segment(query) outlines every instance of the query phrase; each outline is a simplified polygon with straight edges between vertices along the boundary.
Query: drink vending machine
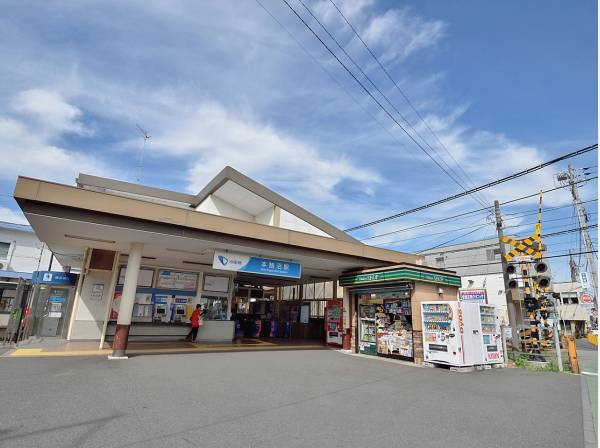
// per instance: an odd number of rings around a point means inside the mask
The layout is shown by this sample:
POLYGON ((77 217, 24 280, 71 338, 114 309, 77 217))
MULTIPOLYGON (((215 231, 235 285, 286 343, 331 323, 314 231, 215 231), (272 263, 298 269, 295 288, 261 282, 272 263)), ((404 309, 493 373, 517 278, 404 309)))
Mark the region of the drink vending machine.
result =
POLYGON ((326 340, 327 344, 342 346, 343 328, 342 318, 343 320, 343 302, 340 300, 329 300, 326 304, 326 317, 325 321, 326 329, 326 340))
POLYGON ((451 301, 439 302, 421 302, 421 309, 424 358, 425 362, 436 363, 459 367, 498 363, 503 363, 502 345, 495 307, 490 305, 483 305, 476 303, 464 303, 451 301))
POLYGON ((495 306, 491 305, 478 304, 479 310, 480 331, 482 348, 482 360, 483 364, 498 364, 504 362, 504 357, 501 330, 498 321, 497 311, 495 306))

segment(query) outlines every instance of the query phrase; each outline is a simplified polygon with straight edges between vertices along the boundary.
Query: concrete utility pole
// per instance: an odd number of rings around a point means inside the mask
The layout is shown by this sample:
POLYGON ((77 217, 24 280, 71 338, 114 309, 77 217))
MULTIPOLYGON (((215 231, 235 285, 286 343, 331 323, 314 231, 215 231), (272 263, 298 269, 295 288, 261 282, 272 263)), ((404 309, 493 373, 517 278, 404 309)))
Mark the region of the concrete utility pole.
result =
POLYGON ((580 198, 577 183, 578 179, 578 175, 575 169, 570 164, 567 170, 559 173, 558 172, 557 179, 564 185, 569 187, 577 213, 582 241, 585 248, 588 267, 592 278, 592 286, 593 294, 596 305, 597 305, 597 300, 596 296, 598 283, 597 282, 597 274, 594 256, 593 252, 594 248, 587 228, 587 215, 580 198))
POLYGON ((512 333, 511 344, 514 349, 519 349, 519 337, 517 317, 516 308, 513 300, 511 287, 509 289, 509 275, 507 271, 508 262, 505 257, 505 253, 503 239, 503 224, 498 200, 494 201, 496 222, 500 251, 505 291, 509 321, 509 325, 512 333))

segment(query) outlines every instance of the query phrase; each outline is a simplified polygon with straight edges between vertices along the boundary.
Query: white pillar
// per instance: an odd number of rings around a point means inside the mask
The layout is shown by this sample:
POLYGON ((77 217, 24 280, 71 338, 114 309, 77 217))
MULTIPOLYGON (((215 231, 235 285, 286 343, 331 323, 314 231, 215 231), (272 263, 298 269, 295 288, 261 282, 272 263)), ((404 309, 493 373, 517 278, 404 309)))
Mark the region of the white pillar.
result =
POLYGON ((133 308, 134 304, 142 255, 143 244, 139 243, 131 243, 129 252, 124 284, 118 314, 117 322, 113 344, 113 355, 108 357, 111 359, 122 359, 127 358, 126 352, 133 308))

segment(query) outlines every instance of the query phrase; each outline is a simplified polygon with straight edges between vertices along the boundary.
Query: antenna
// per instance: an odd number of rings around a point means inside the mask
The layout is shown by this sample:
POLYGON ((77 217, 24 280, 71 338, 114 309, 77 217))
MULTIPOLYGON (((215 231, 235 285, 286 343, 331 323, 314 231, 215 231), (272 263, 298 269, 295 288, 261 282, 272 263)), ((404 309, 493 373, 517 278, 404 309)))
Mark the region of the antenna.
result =
POLYGON ((140 151, 139 161, 138 164, 138 175, 136 180, 139 184, 141 178, 143 163, 143 159, 144 151, 146 146, 146 142, 151 138, 147 131, 137 124, 136 125, 136 126, 142 135, 143 137, 143 146, 140 151))

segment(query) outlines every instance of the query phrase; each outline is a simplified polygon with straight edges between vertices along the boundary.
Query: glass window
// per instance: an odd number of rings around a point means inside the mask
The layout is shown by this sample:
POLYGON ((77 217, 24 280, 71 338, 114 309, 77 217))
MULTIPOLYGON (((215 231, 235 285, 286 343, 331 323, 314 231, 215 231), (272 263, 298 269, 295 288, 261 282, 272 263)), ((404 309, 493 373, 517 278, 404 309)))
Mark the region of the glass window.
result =
POLYGON ((200 299, 200 303, 204 311, 203 319, 208 320, 227 320, 227 311, 228 299, 224 297, 204 296, 200 299))
POLYGON ((10 312, 13 301, 16 295, 16 289, 0 289, 0 313, 6 313, 10 312))
POLYGON ((10 247, 10 243, 4 242, 0 242, 0 259, 6 259, 8 258, 8 254, 10 247))

